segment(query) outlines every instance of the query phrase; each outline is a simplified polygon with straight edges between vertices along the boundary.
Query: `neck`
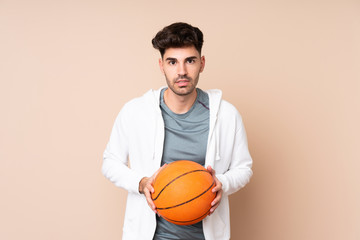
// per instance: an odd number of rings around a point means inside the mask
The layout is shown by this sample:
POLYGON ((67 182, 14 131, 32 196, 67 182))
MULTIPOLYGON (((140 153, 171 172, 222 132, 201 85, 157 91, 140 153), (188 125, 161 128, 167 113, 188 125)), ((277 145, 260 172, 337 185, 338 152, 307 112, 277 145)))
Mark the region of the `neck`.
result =
POLYGON ((173 93, 169 88, 165 90, 164 95, 164 101, 168 108, 172 111, 177 114, 181 114, 185 113, 189 111, 193 105, 195 101, 197 96, 197 92, 195 88, 194 91, 187 95, 182 96, 174 93, 173 93))

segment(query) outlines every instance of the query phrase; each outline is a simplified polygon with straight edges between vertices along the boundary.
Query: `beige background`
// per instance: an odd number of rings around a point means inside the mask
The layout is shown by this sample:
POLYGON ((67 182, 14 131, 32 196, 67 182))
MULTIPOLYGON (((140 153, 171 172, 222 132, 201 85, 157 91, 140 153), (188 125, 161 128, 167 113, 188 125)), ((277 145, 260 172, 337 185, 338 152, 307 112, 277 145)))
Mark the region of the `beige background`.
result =
POLYGON ((232 239, 259 240, 317 240, 360 239, 360 163, 359 144, 360 126, 360 2, 356 0, 254 1, 139 1, 84 0, 40 1, 0 0, 0 240, 52 240, 75 239, 80 240, 121 239, 126 192, 115 187, 101 175, 102 153, 106 145, 115 116, 126 101, 142 94, 150 88, 157 88, 165 84, 157 64, 158 54, 151 46, 150 40, 160 28, 175 21, 186 21, 201 28, 205 35, 204 54, 207 60, 205 71, 201 76, 199 88, 222 88, 225 98, 234 104, 242 114, 247 129, 250 150, 254 160, 254 175, 249 185, 231 197, 232 239))

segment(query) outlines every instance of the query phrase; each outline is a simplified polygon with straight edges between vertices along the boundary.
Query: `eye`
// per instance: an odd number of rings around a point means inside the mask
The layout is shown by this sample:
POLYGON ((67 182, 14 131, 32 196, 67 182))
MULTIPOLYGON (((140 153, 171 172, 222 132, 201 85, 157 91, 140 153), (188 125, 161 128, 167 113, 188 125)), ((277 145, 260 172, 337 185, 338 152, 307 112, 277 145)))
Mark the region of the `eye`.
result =
POLYGON ((195 59, 188 59, 187 62, 188 63, 190 64, 195 63, 195 59))
POLYGON ((176 63, 176 61, 174 60, 169 60, 168 63, 170 65, 175 65, 176 63))

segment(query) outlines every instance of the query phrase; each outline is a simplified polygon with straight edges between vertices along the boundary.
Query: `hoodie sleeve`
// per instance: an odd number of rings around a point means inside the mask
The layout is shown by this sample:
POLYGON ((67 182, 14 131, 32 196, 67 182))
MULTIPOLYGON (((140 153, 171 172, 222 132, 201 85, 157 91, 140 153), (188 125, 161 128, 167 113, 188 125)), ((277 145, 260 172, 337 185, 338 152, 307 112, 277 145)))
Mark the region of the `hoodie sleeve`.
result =
POLYGON ((222 184, 223 192, 228 195, 233 193, 244 187, 249 181, 253 173, 251 169, 252 165, 252 159, 248 149, 248 146, 246 132, 240 115, 237 111, 236 116, 236 130, 234 138, 232 143, 233 147, 231 155, 229 156, 230 160, 229 166, 227 171, 222 174, 217 174, 216 176, 222 184))
POLYGON ((126 104, 120 112, 116 119, 111 133, 110 138, 103 155, 102 174, 117 186, 125 189, 130 192, 139 193, 138 191, 139 183, 142 177, 142 176, 133 170, 128 167, 129 142, 128 133, 129 130, 126 119, 127 113, 126 104))

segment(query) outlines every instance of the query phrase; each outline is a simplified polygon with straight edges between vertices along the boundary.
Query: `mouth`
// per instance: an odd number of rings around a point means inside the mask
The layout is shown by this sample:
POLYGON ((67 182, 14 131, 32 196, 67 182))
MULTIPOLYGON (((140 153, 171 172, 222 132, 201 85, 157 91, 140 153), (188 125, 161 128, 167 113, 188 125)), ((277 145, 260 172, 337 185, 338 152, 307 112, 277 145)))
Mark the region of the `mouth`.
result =
POLYGON ((183 87, 188 85, 190 81, 186 79, 182 79, 178 80, 175 82, 179 87, 183 87))

